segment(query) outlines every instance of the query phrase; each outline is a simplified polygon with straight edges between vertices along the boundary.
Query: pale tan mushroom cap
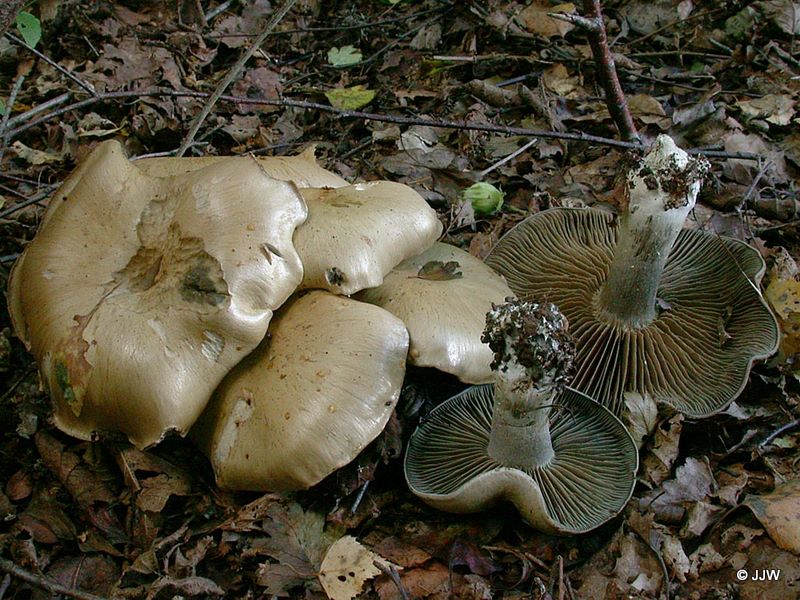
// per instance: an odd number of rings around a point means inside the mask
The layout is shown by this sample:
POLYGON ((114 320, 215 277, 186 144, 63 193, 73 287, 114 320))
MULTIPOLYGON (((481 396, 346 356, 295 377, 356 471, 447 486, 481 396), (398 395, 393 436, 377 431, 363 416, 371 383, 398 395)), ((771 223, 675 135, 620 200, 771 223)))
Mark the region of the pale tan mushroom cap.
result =
MULTIPOLYGON (((343 178, 319 166, 315 158, 313 146, 298 155, 287 157, 256 157, 255 159, 269 176, 282 181, 291 181, 299 187, 339 187, 350 185, 343 178)), ((145 174, 155 177, 166 177, 193 172, 221 161, 229 162, 252 161, 253 157, 245 156, 236 157, 226 156, 209 156, 205 157, 159 157, 142 159, 134 162, 135 166, 145 174)))
POLYGON ((79 171, 80 179, 70 179, 69 193, 58 193, 49 209, 47 221, 16 264, 10 285, 10 306, 18 335, 30 346, 54 401, 56 425, 70 434, 87 440, 96 431, 121 431, 141 448, 159 441, 168 429, 184 433, 196 418, 225 374, 262 341, 273 311, 288 298, 302 278, 302 266, 291 242, 294 229, 306 216, 305 206, 294 185, 269 178, 255 163, 215 164, 191 174, 159 179, 145 176, 128 162, 119 143, 109 142, 99 145, 79 171))
POLYGON ((575 534, 591 530, 617 515, 626 505, 634 489, 638 464, 637 448, 624 426, 612 413, 585 395, 566 387, 554 400, 550 418, 550 432, 554 456, 548 463, 530 470, 504 466, 489 455, 488 450, 494 405, 493 385, 471 387, 436 407, 410 438, 404 465, 406 479, 413 493, 435 508, 449 512, 468 513, 484 510, 501 501, 514 503, 523 518, 536 528, 546 532, 575 534))
POLYGON ((598 317, 596 298, 601 285, 606 281, 617 242, 617 233, 611 213, 590 209, 553 209, 532 215, 503 237, 485 261, 504 276, 518 297, 555 303, 568 319, 577 347, 577 372, 571 384, 620 415, 625 391, 649 395, 657 402, 664 402, 691 416, 705 416, 723 409, 745 388, 752 362, 774 353, 778 342, 778 325, 757 288, 766 267, 758 252, 744 243, 697 230, 681 230, 667 261, 657 295, 662 304, 661 312, 651 324, 639 329, 626 328, 598 317))
POLYGON ((304 266, 304 279, 300 287, 326 289, 337 294, 349 295, 366 288, 380 285, 385 275, 402 260, 418 254, 432 245, 441 233, 442 226, 435 212, 418 193, 408 186, 386 181, 378 181, 331 189, 302 189, 301 193, 308 204, 309 218, 296 232, 294 242, 304 266))
POLYGON ((481 342, 486 313, 490 311, 493 303, 500 303, 513 294, 502 278, 481 261, 461 249, 442 243, 435 243, 431 248, 419 255, 404 261, 389 273, 381 286, 361 292, 356 296, 359 300, 380 306, 402 319, 408 328, 410 337, 409 362, 417 366, 432 367, 451 374, 468 383, 485 383, 493 379, 490 365, 494 356, 489 347, 481 342), (457 264, 446 267, 451 261, 457 264))
POLYGON ((322 291, 312 291, 289 302, 277 312, 264 342, 226 377, 192 433, 212 461, 218 485, 227 489, 269 491, 299 490, 310 487, 349 462, 382 431, 392 412, 401 391, 409 336, 401 321, 380 308, 322 291))

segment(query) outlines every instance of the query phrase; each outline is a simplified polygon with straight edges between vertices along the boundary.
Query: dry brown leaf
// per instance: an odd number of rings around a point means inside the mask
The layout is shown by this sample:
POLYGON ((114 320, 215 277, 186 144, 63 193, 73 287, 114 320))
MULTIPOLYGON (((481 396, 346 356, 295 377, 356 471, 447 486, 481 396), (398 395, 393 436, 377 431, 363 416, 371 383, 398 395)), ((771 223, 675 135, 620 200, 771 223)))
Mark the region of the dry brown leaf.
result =
POLYGON ((678 414, 662 422, 654 429, 652 441, 647 445, 647 450, 642 459, 642 471, 648 481, 658 485, 667 479, 671 473, 673 464, 678 454, 680 438, 682 430, 683 416, 678 414))
POLYGON ((549 17, 547 13, 575 14, 575 5, 571 3, 564 3, 553 6, 548 1, 536 0, 517 15, 517 22, 532 34, 548 38, 562 37, 575 28, 573 24, 549 17))
POLYGON ((674 478, 664 482, 661 487, 653 490, 640 499, 642 509, 653 511, 658 519, 663 522, 679 522, 683 517, 685 512, 692 503, 704 500, 713 493, 716 487, 713 475, 707 462, 689 456, 683 465, 677 468, 674 478))
POLYGON ((553 92, 558 96, 568 96, 579 87, 579 82, 578 78, 570 76, 568 69, 564 64, 558 63, 545 70, 542 76, 542 80, 546 88, 553 92))
POLYGON ((779 547, 800 555, 800 479, 779 484, 771 493, 762 495, 748 495, 742 504, 750 508, 756 517, 779 547))
POLYGON ((768 94, 757 98, 738 102, 737 105, 744 115, 750 119, 764 119, 768 122, 780 126, 785 126, 789 124, 795 113, 795 106, 796 102, 790 96, 782 95, 768 94))

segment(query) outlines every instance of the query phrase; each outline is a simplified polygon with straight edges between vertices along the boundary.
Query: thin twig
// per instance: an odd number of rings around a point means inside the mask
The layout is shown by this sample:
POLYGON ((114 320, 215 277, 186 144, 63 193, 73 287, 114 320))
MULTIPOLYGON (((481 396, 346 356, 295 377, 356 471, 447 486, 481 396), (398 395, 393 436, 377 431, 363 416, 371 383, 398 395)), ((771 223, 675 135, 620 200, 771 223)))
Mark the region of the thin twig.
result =
POLYGON ((636 45, 670 28, 707 16, 726 10, 726 6, 698 12, 687 17, 670 22, 636 39, 630 41, 627 45, 630 46, 636 45))
POLYGON ((70 100, 72 96, 71 92, 66 92, 59 95, 9 119, 8 123, 8 127, 14 127, 29 120, 38 114, 51 109, 70 100))
POLYGON ((0 558, 0 571, 5 572, 38 588, 46 591, 54 595, 62 595, 79 600, 107 600, 106 598, 64 586, 44 576, 40 576, 23 569, 7 559, 0 558))
POLYGON ((33 196, 4 210, 0 211, 0 220, 26 207, 44 200, 58 185, 54 184, 48 186, 44 189, 33 196))
POLYGON ((601 11, 600 0, 583 0, 584 11, 587 18, 595 23, 594 27, 587 28, 587 36, 598 71, 598 79, 604 89, 606 104, 610 114, 622 138, 627 141, 638 141, 639 137, 615 68, 615 63, 609 47, 606 31, 601 11))
POLYGON ((741 212, 754 194, 759 183, 769 168, 773 165, 773 161, 766 161, 761 167, 753 179, 753 180, 743 196, 737 207, 737 212, 741 212))
MULTIPOLYGON (((222 95, 219 100, 242 104, 289 107, 320 111, 334 114, 341 118, 351 118, 412 126, 417 125, 436 128, 472 131, 584 142, 630 150, 643 150, 644 146, 637 142, 628 142, 582 133, 559 132, 462 121, 441 120, 425 118, 407 117, 341 109, 328 105, 312 102, 287 99, 254 99, 236 96, 222 95)), ((164 90, 151 90, 147 91, 123 91, 102 93, 96 98, 88 98, 58 109, 33 121, 9 131, 8 136, 13 137, 27 130, 71 111, 80 109, 104 101, 149 97, 181 97, 208 98, 210 94, 203 92, 164 90)), ((733 158, 745 160, 760 160, 762 156, 754 153, 740 152, 707 151, 700 149, 687 149, 688 154, 697 154, 714 158, 733 158)))
POLYGON ((229 9, 230 7, 236 0, 226 0, 216 7, 208 11, 205 16, 206 23, 209 23, 220 14, 225 11, 229 9))
POLYGON ((402 600, 410 600, 410 598, 402 583, 397 570, 393 565, 389 564, 388 566, 382 562, 376 560, 372 562, 382 573, 390 577, 390 578, 397 588, 401 596, 402 600))
POLYGON ((20 74, 17 78, 11 90, 3 117, 0 123, 0 162, 2 160, 7 143, 7 138, 6 133, 10 116, 17 97, 20 91, 25 78, 24 74, 20 74))
POLYGON ((283 6, 275 12, 263 31, 241 56, 229 71, 208 99, 202 110, 194 120, 188 132, 175 155, 181 157, 192 144, 200 128, 221 96, 237 76, 246 63, 265 41, 269 34, 277 25, 294 5, 297 0, 285 0, 283 6))
MULTIPOLYGON (((289 29, 271 32, 268 36, 280 36, 298 34, 350 31, 370 28, 414 19, 434 12, 450 10, 453 5, 445 5, 429 9, 406 15, 375 21, 349 25, 342 24, 342 25, 319 27, 312 27, 296 29, 289 29)), ((226 34, 210 34, 206 36, 210 39, 214 39, 223 37, 228 38, 249 37, 253 37, 252 34, 226 34)))
POLYGON ((481 171, 478 175, 481 179, 494 170, 513 159, 520 154, 524 152, 539 141, 537 139, 533 139, 527 143, 491 166, 481 171))
POLYGON ((14 43, 24 48, 49 64, 54 68, 70 79, 91 95, 96 96, 98 92, 88 83, 82 80, 70 70, 62 66, 28 44, 23 40, 17 37, 10 32, 6 32, 5 36, 14 43))
POLYGON ((763 441, 759 443, 759 449, 762 449, 771 443, 775 439, 786 432, 796 428, 800 427, 800 419, 797 419, 780 427, 767 436, 763 441))
POLYGON ((0 584, 0 600, 2 600, 5 596, 5 594, 9 587, 11 582, 11 576, 7 573, 3 579, 2 584, 0 584))

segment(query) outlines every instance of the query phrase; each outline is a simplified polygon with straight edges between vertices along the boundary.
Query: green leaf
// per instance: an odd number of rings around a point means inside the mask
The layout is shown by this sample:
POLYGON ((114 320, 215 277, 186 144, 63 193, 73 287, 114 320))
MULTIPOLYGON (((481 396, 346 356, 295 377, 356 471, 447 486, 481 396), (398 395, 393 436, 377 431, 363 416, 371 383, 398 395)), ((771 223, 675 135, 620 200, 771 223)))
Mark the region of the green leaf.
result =
POLYGON ((5 101, 2 99, 0 99, 0 116, 6 115, 5 114, 6 108, 5 101))
POLYGON ((439 261, 430 261, 422 266, 419 271, 417 276, 418 278, 433 281, 446 281, 455 279, 459 279, 463 277, 463 273, 457 270, 461 265, 456 261, 450 261, 446 263, 439 261))
POLYGON ((359 63, 363 58, 362 54, 358 49, 351 45, 347 45, 340 48, 332 47, 327 54, 328 62, 332 65, 338 67, 343 67, 353 65, 359 63))
POLYGON ((16 18, 16 26, 25 41, 29 46, 34 47, 38 44, 41 39, 42 33, 41 24, 38 18, 29 12, 21 11, 16 18))
POLYGON ((367 89, 362 85, 357 85, 346 88, 336 88, 325 92, 325 96, 334 107, 345 110, 354 110, 365 106, 371 102, 375 96, 375 92, 367 89))

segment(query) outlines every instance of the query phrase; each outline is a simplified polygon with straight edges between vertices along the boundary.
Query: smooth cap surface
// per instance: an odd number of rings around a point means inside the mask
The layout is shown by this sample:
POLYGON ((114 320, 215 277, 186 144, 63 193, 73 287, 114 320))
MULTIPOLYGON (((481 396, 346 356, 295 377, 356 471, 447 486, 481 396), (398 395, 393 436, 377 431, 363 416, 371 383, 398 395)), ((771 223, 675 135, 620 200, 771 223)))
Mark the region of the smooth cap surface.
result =
POLYGON ((265 341, 224 380, 193 432, 201 446, 211 459, 219 486, 229 489, 271 491, 296 490, 308 488, 350 461, 382 431, 393 410, 402 386, 409 335, 401 321, 380 308, 322 291, 313 291, 293 299, 277 312, 265 341))
POLYGON ((408 186, 386 181, 377 181, 332 189, 302 189, 301 192, 309 208, 309 218, 296 232, 294 242, 304 266, 304 277, 301 287, 323 289, 339 294, 350 295, 363 289, 380 285, 387 273, 401 261, 422 252, 432 245, 441 233, 442 226, 435 212, 418 193, 408 186))
POLYGON ((313 147, 309 147, 298 155, 285 157, 281 156, 269 157, 234 156, 182 157, 157 157, 138 160, 133 163, 141 172, 154 177, 166 177, 193 172, 221 161, 230 162, 249 161, 258 163, 270 177, 283 181, 290 181, 299 187, 339 187, 349 185, 343 178, 319 166, 316 160, 313 147))
POLYGON ((492 380, 491 366, 493 354, 489 347, 481 342, 486 313, 492 309, 492 304, 500 303, 513 294, 502 278, 481 261, 459 248, 438 242, 424 253, 404 261, 389 273, 381 286, 361 292, 358 299, 380 306, 402 319, 408 328, 410 336, 409 362, 417 366, 432 367, 451 374, 468 383, 485 383, 492 380))
POLYGON ((184 433, 194 421, 225 374, 261 342, 274 309, 286 300, 302 278, 302 266, 292 244, 293 229, 306 218, 305 206, 294 185, 269 178, 255 163, 244 161, 232 166, 215 164, 188 175, 160 178, 145 176, 128 162, 118 142, 107 142, 98 146, 62 192, 53 197, 44 224, 15 266, 9 288, 9 303, 17 333, 33 352, 54 403, 56 424, 67 433, 87 440, 97 431, 122 431, 140 448, 158 442, 169 429, 184 433))

